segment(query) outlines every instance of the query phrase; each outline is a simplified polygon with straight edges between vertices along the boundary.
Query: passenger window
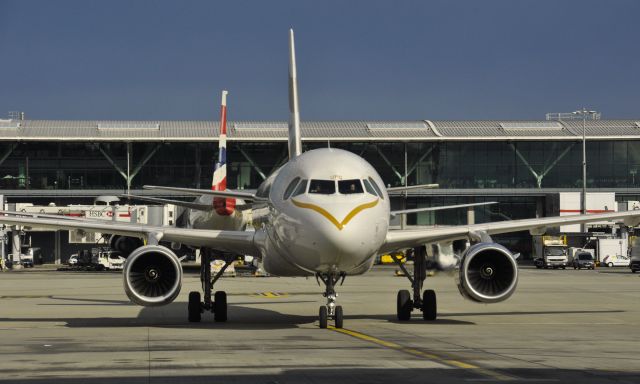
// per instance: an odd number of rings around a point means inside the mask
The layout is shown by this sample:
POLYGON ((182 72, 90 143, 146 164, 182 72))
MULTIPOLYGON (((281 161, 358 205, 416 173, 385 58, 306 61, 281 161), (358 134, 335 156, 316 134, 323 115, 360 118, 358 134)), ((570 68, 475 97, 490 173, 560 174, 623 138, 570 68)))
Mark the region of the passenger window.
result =
POLYGON ((356 194, 363 193, 363 190, 361 182, 359 179, 351 179, 349 180, 344 180, 338 181, 338 189, 339 193, 344 194, 356 194))
POLYGON ((335 182, 332 180, 310 180, 309 193, 320 194, 333 194, 336 192, 335 187, 335 182))
POLYGON ((293 194, 292 193, 292 197, 294 197, 305 193, 308 181, 308 180, 305 179, 300 182, 300 183, 293 194))
POLYGON ((375 191, 368 180, 366 179, 363 180, 363 181, 365 188, 368 193, 372 195, 377 196, 377 195, 375 191))
POLYGON ((380 196, 380 198, 384 199, 384 196, 382 192, 378 186, 373 179, 374 178, 369 177, 368 179, 375 190, 378 196, 380 196))
POLYGON ((291 195, 298 183, 300 179, 299 177, 295 177, 287 187, 283 196, 283 200, 287 200, 291 195))

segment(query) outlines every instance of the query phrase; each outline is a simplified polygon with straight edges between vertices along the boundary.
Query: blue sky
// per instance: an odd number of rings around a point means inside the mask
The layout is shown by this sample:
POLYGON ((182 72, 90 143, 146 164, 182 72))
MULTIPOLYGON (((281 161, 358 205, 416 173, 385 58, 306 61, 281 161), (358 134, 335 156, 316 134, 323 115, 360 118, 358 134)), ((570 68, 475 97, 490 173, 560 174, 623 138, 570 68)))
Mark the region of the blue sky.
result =
POLYGON ((302 120, 411 119, 543 119, 545 113, 571 111, 583 106, 601 111, 604 118, 640 118, 640 91, 640 1, 513 1, 353 1, 14 1, 0 0, 0 117, 10 110, 23 110, 32 119, 218 119, 219 91, 229 89, 229 118, 236 120, 287 120, 287 29, 292 26, 296 32, 301 110, 302 120))

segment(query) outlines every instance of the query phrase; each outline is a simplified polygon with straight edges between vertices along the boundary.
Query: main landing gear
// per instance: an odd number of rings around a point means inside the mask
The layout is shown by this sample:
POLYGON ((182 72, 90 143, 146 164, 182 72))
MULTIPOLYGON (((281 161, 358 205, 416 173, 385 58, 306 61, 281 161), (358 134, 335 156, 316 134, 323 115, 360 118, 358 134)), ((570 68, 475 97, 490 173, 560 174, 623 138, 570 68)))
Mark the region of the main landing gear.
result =
POLYGON ((335 328, 343 328, 343 311, 342 306, 336 305, 337 294, 334 289, 335 285, 339 280, 341 285, 346 277, 346 273, 342 272, 338 273, 330 273, 328 274, 320 273, 315 274, 319 285, 321 279, 326 288, 323 296, 327 298, 327 305, 319 307, 319 328, 327 328, 329 319, 334 319, 335 328))
POLYGON ((414 308, 422 311, 423 319, 427 321, 435 320, 437 316, 437 304, 436 295, 433 290, 426 290, 422 292, 423 285, 427 275, 426 247, 418 247, 413 250, 414 257, 413 276, 409 273, 404 265, 396 255, 392 255, 394 260, 404 273, 411 283, 413 290, 413 299, 409 290, 400 290, 397 295, 397 317, 399 321, 408 321, 411 317, 411 313, 414 308))
POLYGON ((226 258, 224 266, 212 278, 211 269, 211 264, 214 255, 210 249, 201 249, 201 265, 200 276, 204 297, 204 303, 201 299, 201 294, 197 291, 193 291, 189 293, 188 308, 188 322, 200 322, 203 311, 211 311, 214 315, 214 321, 219 322, 225 322, 227 319, 227 297, 225 291, 216 291, 212 298, 213 287, 216 282, 223 274, 227 268, 232 262, 232 258, 226 258))

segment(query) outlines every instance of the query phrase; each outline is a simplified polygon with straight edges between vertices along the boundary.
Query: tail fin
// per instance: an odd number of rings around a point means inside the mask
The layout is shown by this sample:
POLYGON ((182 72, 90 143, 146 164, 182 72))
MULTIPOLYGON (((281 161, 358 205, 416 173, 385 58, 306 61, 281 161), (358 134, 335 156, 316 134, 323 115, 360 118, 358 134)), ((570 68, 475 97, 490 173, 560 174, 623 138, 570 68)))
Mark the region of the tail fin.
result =
MULTIPOLYGON (((216 162, 212 182, 211 190, 222 191, 226 190, 227 180, 227 162, 226 149, 227 127, 227 105, 226 101, 228 92, 224 89, 222 92, 220 124, 219 147, 218 161, 216 162)), ((215 197, 213 200, 214 207, 218 215, 227 216, 233 213, 236 203, 235 199, 229 198, 215 197)))
POLYGON ((290 29, 289 40, 290 65, 289 66, 289 101, 290 117, 288 133, 288 137, 289 159, 299 156, 302 152, 299 109, 298 100, 297 76, 295 52, 294 35, 293 29, 290 29))
POLYGON ((224 89, 222 92, 220 125, 219 144, 219 149, 218 160, 215 164, 215 168, 213 176, 212 185, 211 190, 226 190, 226 179, 227 175, 226 168, 226 142, 227 132, 226 121, 227 111, 226 100, 228 92, 224 89))

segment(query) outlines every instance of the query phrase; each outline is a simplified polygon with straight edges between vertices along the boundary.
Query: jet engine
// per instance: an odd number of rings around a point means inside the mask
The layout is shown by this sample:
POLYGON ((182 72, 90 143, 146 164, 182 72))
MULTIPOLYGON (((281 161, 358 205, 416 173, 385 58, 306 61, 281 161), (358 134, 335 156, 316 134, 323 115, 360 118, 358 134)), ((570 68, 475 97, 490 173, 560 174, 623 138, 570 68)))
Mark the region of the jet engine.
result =
POLYGON ((123 236, 117 235, 112 235, 109 239, 109 244, 110 248, 114 250, 119 252, 121 256, 127 258, 135 250, 140 247, 144 245, 142 240, 138 238, 134 237, 123 236))
POLYGON ((468 248, 462 256, 456 276, 456 282, 462 296, 476 302, 491 303, 503 301, 510 297, 515 290, 518 278, 518 268, 514 257, 508 249, 496 243, 478 243, 468 248))
POLYGON ((182 267, 178 258, 171 250, 165 247, 156 245, 141 246, 133 251, 126 260, 123 268, 124 288, 127 295, 132 302, 142 306, 158 306, 171 303, 178 295, 181 289, 182 267))

